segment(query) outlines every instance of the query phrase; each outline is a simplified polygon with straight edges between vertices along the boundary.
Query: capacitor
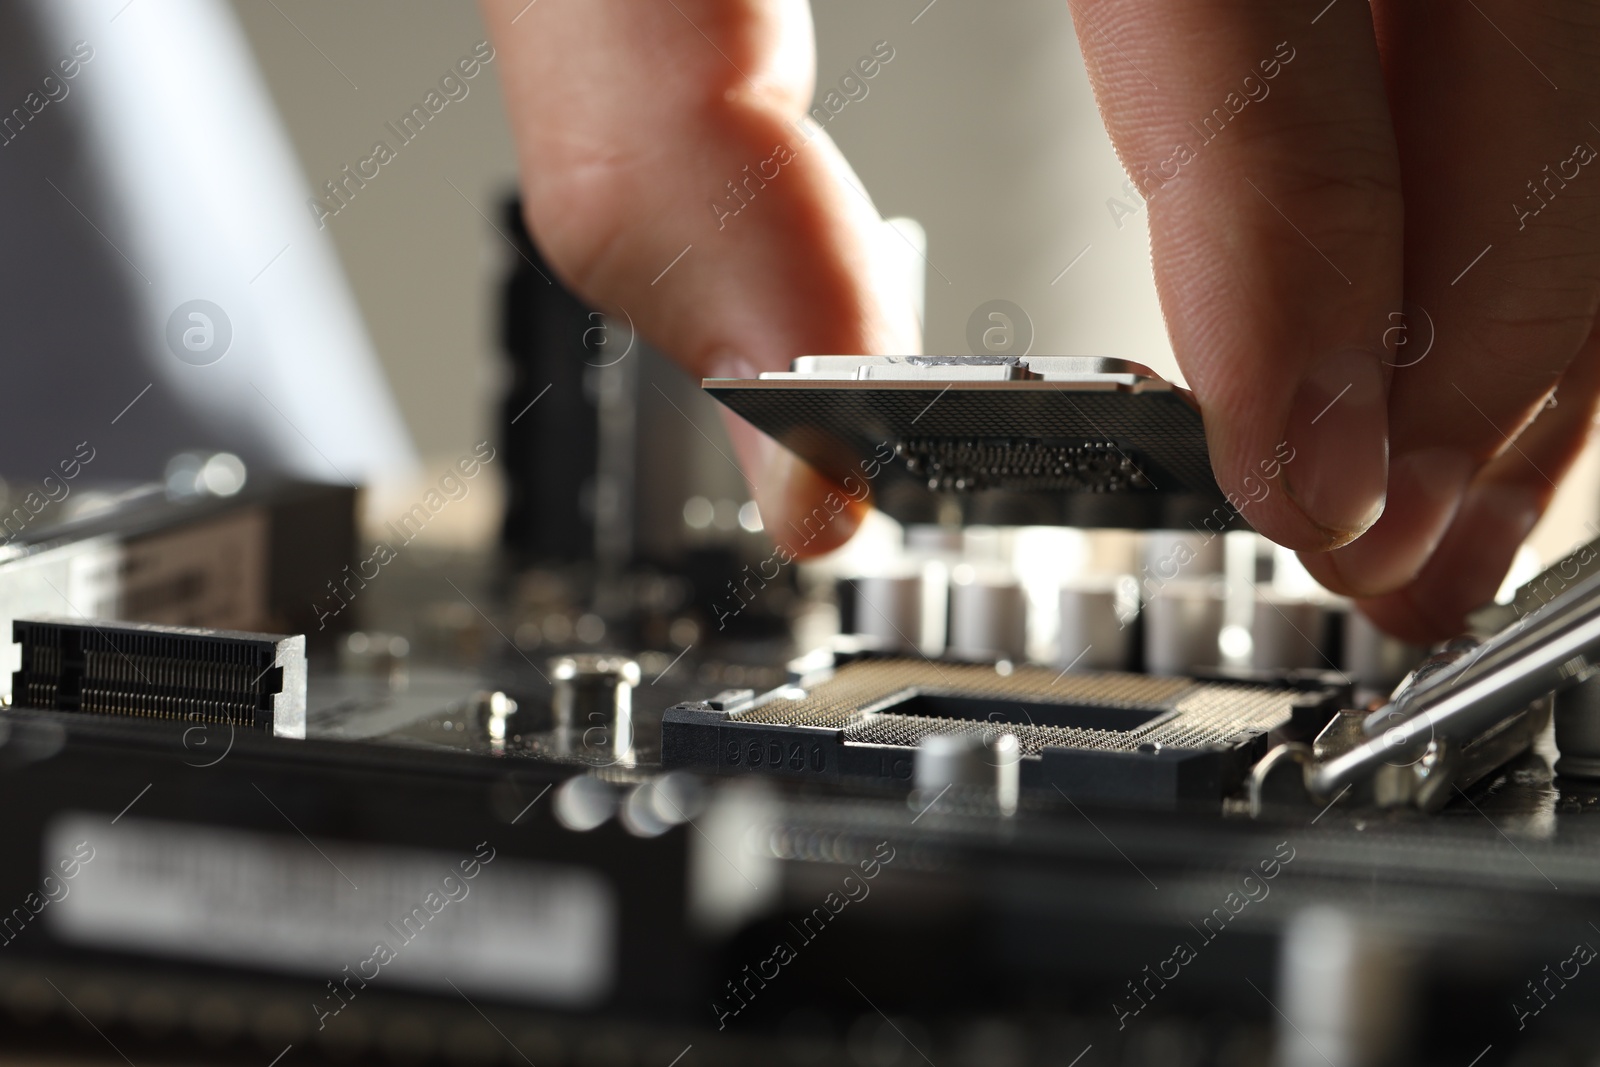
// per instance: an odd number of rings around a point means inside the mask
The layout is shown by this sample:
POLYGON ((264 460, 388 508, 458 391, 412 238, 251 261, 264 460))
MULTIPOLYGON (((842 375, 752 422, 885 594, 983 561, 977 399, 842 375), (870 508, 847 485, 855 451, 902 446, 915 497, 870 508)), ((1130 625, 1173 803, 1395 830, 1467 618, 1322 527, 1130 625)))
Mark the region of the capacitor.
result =
POLYGON ((1255 594, 1251 633, 1251 666, 1259 670, 1281 670, 1312 669, 1329 666, 1319 646, 1324 624, 1324 608, 1318 602, 1262 590, 1255 594))
POLYGON ((635 661, 621 656, 597 654, 561 656, 550 663, 554 691, 552 703, 554 748, 557 753, 614 763, 630 758, 633 747, 633 727, 631 713, 631 694, 640 681, 640 669, 635 661))
POLYGON ((1560 754, 1555 767, 1556 774, 1571 778, 1600 779, 1600 676, 1556 693, 1554 699, 1555 742, 1560 754))
POLYGON ((959 559, 963 545, 962 528, 928 524, 914 524, 906 526, 904 537, 906 550, 908 555, 953 560, 959 559))
POLYGON ((1085 567, 1089 573, 1105 575, 1133 574, 1141 569, 1140 554, 1141 550, 1140 535, 1130 531, 1120 530, 1082 530, 1086 552, 1085 567))
POLYGON ((1124 591, 1113 581, 1097 584, 1075 584, 1063 586, 1059 593, 1059 636, 1057 662, 1061 667, 1082 670, 1122 670, 1128 668, 1133 630, 1127 617, 1132 590, 1124 591))
POLYGON ((991 799, 1005 816, 1015 813, 1019 792, 1021 752, 1018 740, 1014 734, 998 732, 987 736, 972 734, 935 734, 925 737, 918 746, 914 762, 915 801, 930 807, 949 794, 952 799, 991 799))
POLYGON ((864 577, 854 581, 856 596, 855 620, 857 633, 874 639, 882 649, 911 653, 920 653, 922 627, 924 578, 920 572, 906 575, 864 577))
POLYGON ((975 574, 970 567, 956 567, 950 587, 950 619, 946 651, 952 658, 990 660, 1004 659, 1018 661, 1026 658, 1027 636, 1027 600, 1021 585, 1011 578, 975 574))
POLYGON ((1416 1007, 1410 993, 1419 986, 1407 959, 1416 953, 1395 930, 1384 930, 1361 920, 1356 913, 1326 905, 1312 905, 1290 914, 1280 940, 1277 986, 1272 1003, 1278 1017, 1277 1050, 1271 1061, 1280 1067, 1360 1067, 1389 1062, 1416 1007))
POLYGON ((1211 580, 1173 580, 1148 593, 1144 610, 1144 656, 1146 672, 1159 675, 1188 674, 1197 668, 1217 666, 1220 658, 1218 640, 1224 619, 1224 583, 1211 580))
POLYGON ((1222 574, 1225 566, 1225 542, 1222 536, 1210 534, 1183 533, 1172 531, 1152 531, 1145 535, 1143 584, 1148 594, 1149 588, 1177 580, 1193 580, 1210 578, 1222 574))

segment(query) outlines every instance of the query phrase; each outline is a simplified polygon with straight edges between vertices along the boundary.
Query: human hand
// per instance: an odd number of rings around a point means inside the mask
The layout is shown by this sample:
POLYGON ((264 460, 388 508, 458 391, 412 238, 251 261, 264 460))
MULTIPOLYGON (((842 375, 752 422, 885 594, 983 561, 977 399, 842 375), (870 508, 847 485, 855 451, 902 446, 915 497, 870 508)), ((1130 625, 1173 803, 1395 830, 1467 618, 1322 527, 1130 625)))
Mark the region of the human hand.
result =
POLYGON ((1460 632, 1465 612, 1491 599, 1511 560, 1585 442, 1600 386, 1595 320, 1600 283, 1600 138, 1600 7, 1574 0, 1070 0, 1077 33, 1106 123, 1123 163, 1147 199, 1158 288, 1177 358, 1201 404, 1219 485, 1242 500, 1246 481, 1285 440, 1296 452, 1273 491, 1245 511, 1255 529, 1298 551, 1311 573, 1397 635, 1421 642, 1460 632), (1410 328, 1410 346, 1395 346, 1397 324, 1410 328))
MULTIPOLYGON (((493 39, 504 60, 501 71, 520 159, 525 212, 531 231, 565 283, 597 308, 626 310, 640 331, 696 377, 753 377, 808 354, 903 354, 920 350, 912 306, 885 296, 878 243, 882 221, 826 132, 799 128, 812 101, 815 56, 807 0, 584 0, 578 3, 483 0, 493 39), (735 216, 728 213, 733 182, 749 202, 735 216)), ((742 420, 729 415, 729 432, 768 529, 779 545, 837 488, 742 420)), ((795 556, 818 554, 845 542, 866 509, 840 488, 844 509, 822 507, 826 528, 790 543, 795 556)))

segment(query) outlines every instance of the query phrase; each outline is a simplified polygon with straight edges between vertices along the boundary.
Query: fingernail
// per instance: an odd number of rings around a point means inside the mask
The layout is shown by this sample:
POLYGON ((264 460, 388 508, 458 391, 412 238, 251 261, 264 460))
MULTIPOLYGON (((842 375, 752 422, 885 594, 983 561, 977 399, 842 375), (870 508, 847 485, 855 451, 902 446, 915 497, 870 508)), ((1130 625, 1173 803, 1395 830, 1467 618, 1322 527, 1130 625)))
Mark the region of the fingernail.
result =
POLYGON ((1408 452, 1390 462, 1387 502, 1381 518, 1367 532, 1348 545, 1329 553, 1329 560, 1347 595, 1370 597, 1390 592, 1409 583, 1432 555, 1459 508, 1475 463, 1467 453, 1445 447, 1408 452))
POLYGON ((1284 467, 1287 492, 1302 513, 1327 534, 1330 548, 1348 543, 1372 525, 1383 511, 1388 474, 1387 396, 1379 356, 1368 350, 1351 348, 1327 358, 1303 380, 1295 396, 1284 435, 1296 458, 1284 467))

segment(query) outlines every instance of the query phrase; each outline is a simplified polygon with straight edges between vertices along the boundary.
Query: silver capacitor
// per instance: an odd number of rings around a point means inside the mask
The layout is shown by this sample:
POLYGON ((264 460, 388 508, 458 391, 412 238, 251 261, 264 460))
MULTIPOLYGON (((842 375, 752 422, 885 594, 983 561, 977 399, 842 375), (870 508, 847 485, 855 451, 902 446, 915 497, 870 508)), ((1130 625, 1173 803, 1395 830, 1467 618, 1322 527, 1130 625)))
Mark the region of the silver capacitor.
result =
POLYGON ((1187 674, 1198 668, 1216 667, 1220 659, 1218 639, 1224 622, 1225 586, 1219 580, 1181 580, 1168 581, 1150 593, 1143 609, 1145 670, 1149 673, 1160 675, 1187 674))
POLYGON ((551 662, 553 737, 555 752, 601 762, 615 762, 629 758, 633 751, 632 691, 640 683, 640 668, 636 662, 623 656, 596 654, 562 656, 551 662))
POLYGON ((919 652, 922 640, 924 580, 920 572, 906 575, 862 577, 853 581, 856 593, 855 623, 857 633, 875 640, 882 649, 915 654, 919 652))
POLYGON ((906 552, 910 555, 928 558, 959 559, 963 545, 962 528, 927 524, 914 524, 906 526, 904 535, 906 552))
POLYGON ((1408 947, 1399 931, 1381 929, 1361 920, 1355 912, 1314 904, 1290 915, 1280 942, 1277 988, 1273 1004, 1278 1016, 1277 1051, 1271 1062, 1282 1067, 1367 1067, 1396 1061, 1395 1052, 1405 1033, 1404 1025, 1414 1006, 1409 994, 1416 988, 1416 976, 1408 971, 1408 947))
POLYGON ((1133 592, 1112 581, 1098 584, 1078 584, 1063 586, 1059 592, 1058 665, 1064 669, 1087 670, 1125 670, 1130 658, 1132 629, 1129 622, 1133 592))
POLYGON ((1560 754, 1554 768, 1557 774, 1571 778, 1600 779, 1600 677, 1595 677, 1556 694, 1554 705, 1555 742, 1560 754))
POLYGON ((1084 561, 1087 572, 1098 574, 1135 574, 1141 570, 1141 535, 1131 531, 1121 530, 1081 530, 1086 555, 1084 561))
POLYGON ((1311 669, 1332 666, 1324 657, 1320 645, 1325 619, 1325 609, 1317 602, 1263 590, 1255 594, 1251 632, 1251 666, 1259 670, 1282 670, 1311 669))
POLYGON ((1027 600, 1021 585, 1011 578, 970 573, 970 568, 957 567, 950 586, 950 614, 946 653, 959 659, 1022 661, 1026 658, 1027 638, 1027 600))
POLYGON ((1146 533, 1143 548, 1145 586, 1157 585, 1177 580, 1191 580, 1204 579, 1222 574, 1225 567, 1225 542, 1222 536, 1171 531, 1153 531, 1146 533))

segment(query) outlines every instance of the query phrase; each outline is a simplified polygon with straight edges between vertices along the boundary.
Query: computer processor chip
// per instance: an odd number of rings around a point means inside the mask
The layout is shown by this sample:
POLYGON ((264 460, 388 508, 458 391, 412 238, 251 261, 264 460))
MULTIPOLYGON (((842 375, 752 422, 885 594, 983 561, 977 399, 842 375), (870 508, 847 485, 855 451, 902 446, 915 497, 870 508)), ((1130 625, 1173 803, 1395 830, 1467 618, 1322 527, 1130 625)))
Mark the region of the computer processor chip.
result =
POLYGON ((762 374, 758 379, 706 379, 702 386, 719 401, 848 489, 867 481, 876 507, 905 524, 948 519, 952 506, 967 523, 1220 531, 1246 526, 1218 488, 1212 472, 1201 417, 1188 394, 1137 363, 1084 357, 881 357, 823 356, 797 359, 791 372, 762 374))

